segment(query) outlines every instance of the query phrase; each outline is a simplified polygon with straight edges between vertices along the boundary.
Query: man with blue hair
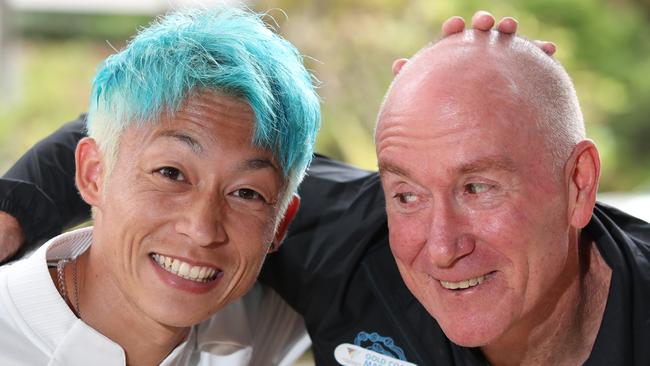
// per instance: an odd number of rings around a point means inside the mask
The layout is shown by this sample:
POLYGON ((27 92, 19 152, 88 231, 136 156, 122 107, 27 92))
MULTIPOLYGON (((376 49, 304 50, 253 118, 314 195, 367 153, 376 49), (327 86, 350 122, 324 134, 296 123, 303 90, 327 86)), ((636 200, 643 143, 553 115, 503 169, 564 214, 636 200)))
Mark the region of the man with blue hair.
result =
POLYGON ((95 227, 76 230, 51 239, 30 257, 0 268, 0 365, 84 365, 279 364, 304 333, 303 320, 269 289, 253 286, 267 253, 277 248, 300 202, 294 193, 310 160, 320 120, 319 100, 296 48, 267 28, 258 13, 226 7, 213 10, 185 11, 165 16, 135 37, 124 50, 106 59, 95 77, 87 123, 88 135, 77 144, 75 182, 83 200, 92 207, 95 227))

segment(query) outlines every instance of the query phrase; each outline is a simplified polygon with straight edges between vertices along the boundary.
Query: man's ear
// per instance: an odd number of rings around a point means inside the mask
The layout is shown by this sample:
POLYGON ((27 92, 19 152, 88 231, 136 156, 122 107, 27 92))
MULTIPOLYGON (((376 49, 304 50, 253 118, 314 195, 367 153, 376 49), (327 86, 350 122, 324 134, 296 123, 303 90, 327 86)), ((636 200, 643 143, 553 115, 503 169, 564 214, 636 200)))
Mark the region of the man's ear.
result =
POLYGON ((300 204, 300 197, 294 193, 282 220, 277 228, 273 243, 269 251, 269 252, 273 252, 277 250, 284 239, 286 235, 288 227, 295 217, 298 211, 300 204))
POLYGON ((568 178, 569 198, 568 213, 571 226, 580 229, 587 225, 590 221, 595 203, 600 173, 600 163, 599 154, 595 145, 591 140, 583 140, 575 148, 568 161, 565 173, 568 178))
POLYGON ((404 65, 408 62, 408 59, 406 58, 401 58, 396 60, 395 60, 392 65, 392 71, 394 76, 397 76, 401 70, 404 65))
POLYGON ((76 170, 75 179, 76 185, 81 195, 85 202, 92 206, 97 206, 100 202, 103 186, 103 171, 104 167, 103 162, 102 155, 95 140, 86 136, 78 142, 75 153, 75 162, 76 170))

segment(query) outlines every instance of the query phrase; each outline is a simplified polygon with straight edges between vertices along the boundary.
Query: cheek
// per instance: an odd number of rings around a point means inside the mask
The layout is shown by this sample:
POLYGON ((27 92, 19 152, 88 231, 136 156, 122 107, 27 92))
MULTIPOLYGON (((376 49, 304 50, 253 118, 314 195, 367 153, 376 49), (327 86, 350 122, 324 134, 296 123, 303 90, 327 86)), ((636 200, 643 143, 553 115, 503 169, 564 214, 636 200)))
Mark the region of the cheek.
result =
POLYGON ((273 226, 272 215, 268 214, 261 215, 231 211, 226 215, 227 219, 224 222, 225 229, 228 234, 229 240, 236 251, 240 262, 239 264, 246 272, 250 266, 256 270, 260 267, 269 246, 273 238, 273 226))
POLYGON ((401 262, 405 264, 409 264, 413 263, 423 248, 427 240, 427 226, 425 220, 419 217, 413 216, 405 216, 398 214, 392 214, 389 212, 388 216, 389 238, 390 247, 395 257, 401 262))
POLYGON ((269 241, 264 237, 263 233, 267 228, 263 225, 259 225, 249 220, 249 225, 245 225, 246 220, 233 220, 227 224, 227 230, 229 230, 229 242, 226 246, 231 246, 230 267, 230 273, 227 298, 227 302, 231 301, 244 295, 256 281, 267 253, 268 245, 269 241))
POLYGON ((546 280, 548 272, 561 273, 567 255, 566 238, 562 233, 563 216, 558 214, 556 205, 550 197, 546 202, 533 202, 529 200, 478 217, 478 221, 483 224, 477 230, 477 238, 488 245, 490 250, 496 251, 498 256, 504 260, 502 268, 506 275, 511 286, 519 291, 527 297, 544 292, 549 285, 546 280))
POLYGON ((529 259, 531 268, 531 275, 540 278, 540 282, 544 282, 545 280, 553 277, 548 274, 556 273, 558 274, 563 272, 571 255, 568 238, 569 236, 569 228, 561 215, 549 215, 549 217, 540 217, 539 231, 535 234, 538 239, 535 247, 530 249, 529 259))
POLYGON ((126 178, 122 179, 112 176, 104 196, 108 198, 101 209, 106 212, 106 215, 110 215, 113 221, 124 221, 130 223, 137 222, 141 225, 145 225, 150 222, 174 212, 182 212, 189 201, 184 195, 178 194, 171 195, 171 194, 151 189, 147 189, 146 179, 130 180, 126 178))

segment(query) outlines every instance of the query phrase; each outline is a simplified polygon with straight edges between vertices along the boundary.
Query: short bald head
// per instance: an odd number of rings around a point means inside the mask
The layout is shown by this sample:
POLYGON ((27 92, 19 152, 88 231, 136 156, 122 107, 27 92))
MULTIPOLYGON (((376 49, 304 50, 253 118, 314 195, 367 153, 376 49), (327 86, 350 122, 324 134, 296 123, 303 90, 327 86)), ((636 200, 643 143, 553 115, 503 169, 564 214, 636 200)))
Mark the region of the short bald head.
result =
POLYGON ((435 97, 440 112, 451 122, 457 122, 460 113, 515 113, 522 117, 515 119, 513 128, 523 128, 540 133, 529 137, 545 146, 554 166, 562 167, 575 145, 585 138, 584 122, 577 97, 571 79, 561 65, 531 42, 520 37, 493 32, 473 31, 469 30, 443 39, 420 50, 401 70, 390 87, 378 116, 377 133, 381 132, 384 122, 394 116, 401 118, 417 113, 421 106, 430 104, 435 97))

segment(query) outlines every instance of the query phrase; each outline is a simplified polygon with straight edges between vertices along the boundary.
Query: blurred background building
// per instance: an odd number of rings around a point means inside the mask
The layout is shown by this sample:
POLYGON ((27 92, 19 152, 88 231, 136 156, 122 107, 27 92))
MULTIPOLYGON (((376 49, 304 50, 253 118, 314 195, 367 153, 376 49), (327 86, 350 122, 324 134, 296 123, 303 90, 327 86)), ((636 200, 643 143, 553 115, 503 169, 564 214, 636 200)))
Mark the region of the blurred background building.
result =
MULTIPOLYGON (((318 151, 368 169, 376 169, 372 135, 375 116, 391 77, 390 65, 395 58, 409 56, 426 43, 438 38, 441 22, 453 14, 470 18, 474 11, 485 7, 498 17, 509 15, 520 20, 520 33, 530 38, 554 41, 558 46, 557 58, 565 65, 575 82, 585 115, 589 136, 597 141, 603 160, 601 191, 650 192, 650 50, 650 0, 495 0, 486 5, 485 1, 423 0, 277 0, 229 1, 242 2, 259 11, 268 11, 268 22, 300 49, 305 56, 305 62, 320 80, 319 92, 322 98, 323 128, 318 141, 318 151)), ((188 0, 0 0, 0 174, 31 145, 86 109, 91 78, 99 61, 123 46, 130 36, 154 17, 171 9, 186 6, 211 6, 225 1, 188 0)))

